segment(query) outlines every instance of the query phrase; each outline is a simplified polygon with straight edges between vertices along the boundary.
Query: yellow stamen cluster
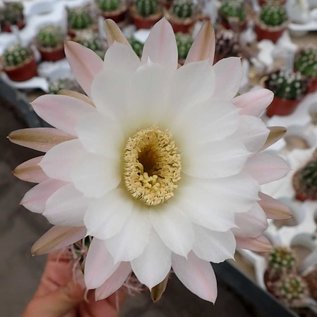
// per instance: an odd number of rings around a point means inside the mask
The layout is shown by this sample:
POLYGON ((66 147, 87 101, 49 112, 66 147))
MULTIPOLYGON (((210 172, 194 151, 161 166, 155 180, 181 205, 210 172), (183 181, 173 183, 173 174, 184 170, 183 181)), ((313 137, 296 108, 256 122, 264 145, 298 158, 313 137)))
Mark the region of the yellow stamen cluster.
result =
POLYGON ((155 206, 163 203, 174 196, 174 192, 181 177, 181 157, 174 141, 171 135, 168 131, 163 131, 155 127, 141 130, 129 138, 124 149, 123 158, 123 176, 125 185, 129 193, 136 199, 149 206, 155 206))

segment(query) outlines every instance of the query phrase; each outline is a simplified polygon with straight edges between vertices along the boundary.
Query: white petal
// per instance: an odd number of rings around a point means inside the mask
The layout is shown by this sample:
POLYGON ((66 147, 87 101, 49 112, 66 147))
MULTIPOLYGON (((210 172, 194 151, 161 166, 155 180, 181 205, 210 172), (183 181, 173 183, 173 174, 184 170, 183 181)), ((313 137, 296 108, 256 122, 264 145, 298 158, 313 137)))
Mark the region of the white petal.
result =
POLYGON ((150 215, 151 222, 155 230, 161 239, 169 249, 177 254, 184 256, 187 256, 193 245, 194 241, 194 233, 192 225, 189 219, 176 207, 170 204, 166 206, 163 210, 151 210, 150 215))
POLYGON ((225 141, 217 141, 209 143, 208 145, 209 146, 191 143, 192 144, 187 143, 183 148, 184 163, 183 166, 183 172, 188 175, 200 178, 221 178, 231 176, 239 173, 242 169, 247 159, 250 154, 240 142, 232 140, 227 140, 225 141))
POLYGON ((143 63, 147 63, 149 59, 151 62, 160 64, 169 68, 176 69, 178 64, 178 58, 177 47, 174 33, 172 28, 169 22, 164 18, 157 22, 151 30, 151 31, 146 41, 143 49, 142 60, 143 63))
POLYGON ((108 159, 102 156, 98 156, 90 153, 87 153, 75 161, 71 169, 71 178, 74 185, 78 190, 88 197, 93 197, 98 198, 102 196, 119 185, 121 179, 120 174, 119 160, 112 159, 108 159))
POLYGON ((238 228, 234 230, 235 235, 245 237, 256 237, 262 234, 266 229, 268 224, 266 215, 262 208, 256 203, 252 209, 245 213, 236 214, 236 224, 238 228))
POLYGON ((65 185, 65 183, 60 181, 49 179, 42 182, 35 186, 26 193, 23 198, 21 202, 22 205, 26 208, 33 212, 40 213, 44 212, 46 202, 49 197, 53 194, 60 188, 65 185))
POLYGON ((148 217, 148 211, 144 210, 139 210, 135 207, 132 212, 129 218, 119 233, 106 241, 107 248, 113 257, 115 262, 126 261, 131 261, 141 255, 144 249, 148 242, 150 234, 151 228, 150 223, 148 217))
POLYGON ((76 138, 76 140, 67 141, 60 144, 54 147, 47 152, 39 164, 44 171, 49 177, 66 181, 71 181, 70 172, 73 165, 85 152, 80 142, 76 138))
POLYGON ((261 184, 268 183, 281 178, 285 176, 289 171, 289 165, 280 157, 276 155, 268 153, 258 153, 249 158, 246 164, 245 171, 248 173, 261 184))
POLYGON ((119 124, 101 115, 96 112, 88 115, 79 122, 76 129, 77 134, 80 141, 83 145, 85 149, 89 152, 102 155, 108 158, 118 159, 120 155, 122 148, 123 135, 119 124))
POLYGON ((198 296, 203 299, 214 303, 217 297, 217 283, 215 275, 212 267, 210 263, 206 261, 200 259, 192 253, 190 253, 188 259, 173 254, 172 263, 173 269, 176 275, 185 286, 192 292, 198 296))
POLYGON ((231 231, 223 232, 217 232, 208 230, 199 226, 195 226, 195 243, 193 247, 193 252, 200 258, 209 262, 218 263, 234 257, 236 246, 236 242, 233 234, 231 231))
POLYGON ((145 285, 150 289, 161 282, 166 277, 170 270, 171 266, 171 254, 170 250, 166 247, 156 233, 152 232, 149 242, 146 247, 142 255, 132 261, 131 265, 133 271, 140 282, 145 285))
POLYGON ((52 224, 64 226, 83 226, 83 220, 85 212, 87 208, 87 199, 79 192, 74 188, 72 184, 67 184, 55 192, 47 201, 44 213, 43 214, 52 224))
POLYGON ((106 246, 104 241, 94 238, 91 243, 89 247, 87 256, 85 262, 85 270, 84 274, 85 282, 87 289, 93 289, 98 287, 102 285, 115 271, 118 268, 119 264, 114 264, 113 259, 107 250, 106 246))
POLYGON ((131 267, 129 263, 123 262, 122 262, 117 269, 101 286, 96 289, 95 293, 95 297, 96 301, 108 298, 111 295, 115 292, 122 286, 129 276, 131 272, 131 267))
POLYGON ((215 74, 215 85, 214 92, 218 97, 221 96, 226 100, 231 100, 238 92, 241 82, 243 75, 243 71, 241 62, 240 58, 236 57, 230 57, 222 59, 213 66, 213 70, 215 74))
POLYGON ((107 239, 113 236, 119 232, 122 228, 130 216, 132 211, 133 205, 132 199, 127 199, 126 194, 123 190, 119 189, 110 192, 100 199, 93 201, 89 206, 85 215, 84 222, 89 234, 103 240, 107 239))

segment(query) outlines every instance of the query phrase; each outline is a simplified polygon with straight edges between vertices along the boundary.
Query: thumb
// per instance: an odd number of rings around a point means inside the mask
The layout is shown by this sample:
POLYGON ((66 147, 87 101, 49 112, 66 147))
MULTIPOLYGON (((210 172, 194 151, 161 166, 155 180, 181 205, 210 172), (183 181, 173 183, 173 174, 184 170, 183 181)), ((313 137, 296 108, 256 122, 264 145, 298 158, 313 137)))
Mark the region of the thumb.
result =
POLYGON ((73 282, 69 282, 66 286, 60 288, 56 291, 42 297, 34 298, 29 304, 23 316, 24 317, 60 317, 71 311, 74 308, 83 300, 84 294, 84 289, 80 285, 73 282))

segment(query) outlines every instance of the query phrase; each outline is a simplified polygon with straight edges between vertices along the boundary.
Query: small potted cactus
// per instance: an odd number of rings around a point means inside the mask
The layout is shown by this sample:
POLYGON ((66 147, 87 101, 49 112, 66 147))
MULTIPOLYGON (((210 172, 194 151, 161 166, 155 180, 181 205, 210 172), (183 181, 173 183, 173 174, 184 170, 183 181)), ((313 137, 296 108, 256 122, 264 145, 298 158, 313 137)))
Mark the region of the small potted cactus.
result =
POLYGON ((171 24, 175 33, 179 32, 184 33, 188 33, 192 30, 193 26, 197 20, 197 8, 192 0, 175 0, 172 5, 170 9, 167 13, 167 17, 171 24))
POLYGON ((73 40, 76 42, 90 49, 103 59, 105 54, 106 48, 103 44, 99 37, 93 33, 88 32, 84 32, 80 34, 73 40))
POLYGON ((117 23, 122 22, 125 18, 127 10, 127 7, 125 3, 121 0, 96 0, 96 4, 101 13, 102 16, 106 19, 111 19, 115 22, 117 23))
POLYGON ((269 74, 264 83, 265 87, 273 91, 274 93, 274 98, 271 104, 267 109, 266 114, 270 117, 274 115, 286 116, 294 112, 299 103, 305 95, 308 87, 307 80, 299 73, 281 70, 273 73, 269 74))
POLYGON ((80 8, 75 8, 67 9, 68 15, 68 33, 71 38, 75 37, 80 33, 84 31, 93 30, 94 28, 93 20, 92 16, 89 11, 86 7, 78 7, 80 8))
POLYGON ((162 16, 162 9, 159 1, 157 0, 136 0, 134 4, 131 6, 130 10, 130 14, 136 27, 139 29, 148 29, 152 27, 155 23, 159 21, 162 16))
POLYGON ((36 41, 37 47, 41 55, 42 61, 56 61, 65 58, 64 47, 64 38, 63 34, 59 28, 51 25, 41 28, 36 37, 36 41))
POLYGON ((273 4, 271 3, 275 4, 280 5, 285 5, 286 1, 287 0, 258 0, 259 5, 262 6, 269 4, 273 4))
POLYGON ((1 31, 4 32, 12 32, 12 26, 16 26, 18 29, 22 29, 25 25, 24 15, 23 12, 24 8, 22 3, 18 2, 7 2, 9 3, 5 3, 5 5, 3 9, 1 9, 0 14, 0 21, 1 31))
POLYGON ((300 201, 312 200, 315 201, 317 200, 317 158, 311 160, 303 167, 296 171, 293 177, 292 182, 295 193, 295 198, 300 201))
POLYGON ((24 81, 28 80, 37 75, 37 66, 34 57, 33 53, 30 48, 23 47, 20 45, 15 45, 6 49, 2 57, 3 70, 11 80, 16 81, 24 81))
POLYGON ((317 91, 317 49, 315 48, 309 47, 304 49, 303 49, 298 52, 295 57, 294 65, 294 69, 299 72, 308 79, 308 92, 313 92, 317 91))
POLYGON ((239 56, 239 43, 238 39, 237 34, 230 30, 222 29, 218 29, 216 32, 216 41, 215 54, 214 63, 224 58, 235 56, 239 56))
POLYGON ((141 57, 142 56, 143 48, 144 44, 136 39, 135 37, 131 37, 129 40, 129 42, 132 48, 137 55, 137 56, 141 57))
POLYGON ((268 4, 263 6, 258 17, 256 18, 255 25, 255 33, 256 31, 258 41, 265 39, 271 40, 274 44, 279 39, 287 27, 288 21, 287 15, 284 7, 276 4, 268 4))
POLYGON ((175 34, 178 52, 178 58, 179 64, 183 65, 185 61, 191 46, 192 46, 193 41, 193 37, 191 35, 187 34, 179 33, 177 33, 175 34))
POLYGON ((227 29, 232 29, 235 31, 241 31, 245 29, 247 25, 245 8, 244 6, 244 2, 240 0, 227 0, 222 3, 222 4, 219 9, 219 16, 221 24, 227 29))
POLYGON ((274 293, 274 285, 283 275, 293 273, 296 271, 296 258, 294 252, 290 249, 286 247, 274 247, 270 252, 267 257, 267 268, 264 274, 264 281, 267 288, 269 292, 274 293))

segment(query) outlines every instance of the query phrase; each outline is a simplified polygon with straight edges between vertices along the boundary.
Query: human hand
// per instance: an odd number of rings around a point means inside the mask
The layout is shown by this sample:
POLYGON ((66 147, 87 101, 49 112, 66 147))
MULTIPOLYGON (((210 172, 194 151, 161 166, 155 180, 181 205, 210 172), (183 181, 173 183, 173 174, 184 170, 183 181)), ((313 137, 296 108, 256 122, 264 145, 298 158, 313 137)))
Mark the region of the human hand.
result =
MULTIPOLYGON (((116 307, 116 302, 119 298, 113 295, 104 300, 96 302, 92 293, 88 293, 88 301, 84 299, 85 290, 83 286, 82 275, 76 284, 73 278, 73 263, 70 253, 55 253, 48 256, 47 263, 38 288, 36 292, 26 308, 22 317, 117 317, 118 313, 116 307)), ((124 295, 121 291, 120 298, 122 300, 124 295)))

